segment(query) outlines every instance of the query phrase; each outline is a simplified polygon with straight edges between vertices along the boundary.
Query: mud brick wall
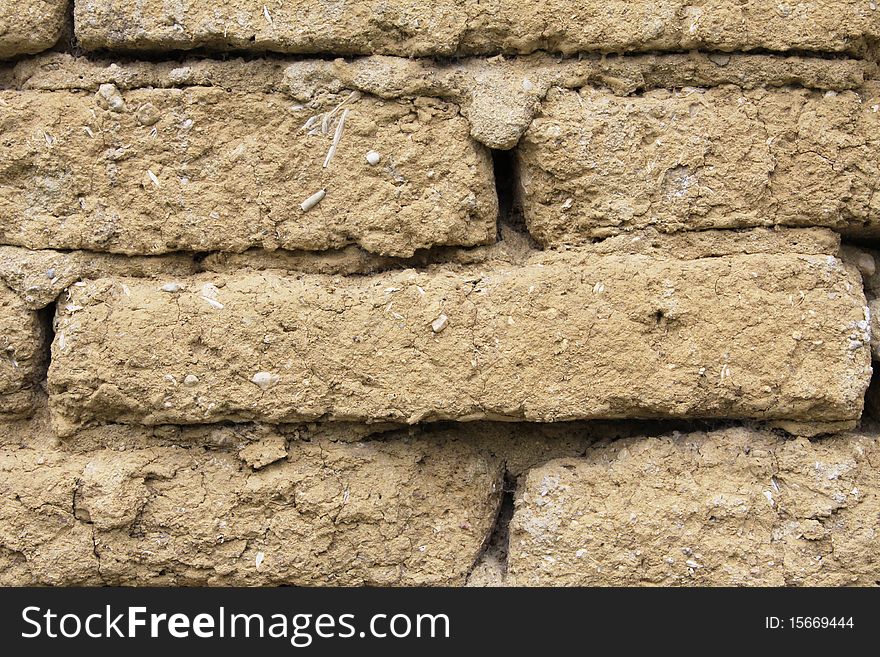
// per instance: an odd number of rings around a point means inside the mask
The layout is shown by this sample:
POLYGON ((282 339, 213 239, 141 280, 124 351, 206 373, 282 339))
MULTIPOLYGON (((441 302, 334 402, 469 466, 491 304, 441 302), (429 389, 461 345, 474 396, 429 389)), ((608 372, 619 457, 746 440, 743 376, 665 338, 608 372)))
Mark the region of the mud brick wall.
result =
POLYGON ((682 585, 878 585, 880 574, 880 386, 871 367, 880 356, 880 69, 880 11, 873 2, 512 2, 294 1, 28 0, 0 5, 0 585, 682 585))

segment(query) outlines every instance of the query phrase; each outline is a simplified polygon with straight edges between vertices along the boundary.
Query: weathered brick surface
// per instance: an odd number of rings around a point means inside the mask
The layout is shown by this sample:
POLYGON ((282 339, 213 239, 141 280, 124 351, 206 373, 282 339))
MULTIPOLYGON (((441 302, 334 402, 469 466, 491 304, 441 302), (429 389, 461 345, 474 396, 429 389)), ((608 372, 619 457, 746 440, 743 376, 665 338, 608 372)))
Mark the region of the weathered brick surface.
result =
POLYGON ((521 585, 711 585, 715 586, 850 585, 874 586, 880 575, 880 476, 875 465, 880 455, 877 433, 843 435, 817 442, 787 439, 761 431, 731 429, 722 431, 623 441, 589 450, 585 458, 559 460, 531 470, 524 479, 511 525, 509 573, 512 582, 521 585))
POLYGON ((438 100, 384 101, 369 97, 353 98, 331 118, 327 116, 348 93, 324 97, 306 109, 283 94, 239 92, 220 88, 140 89, 122 93, 110 84, 95 94, 71 91, 48 92, 0 91, 0 127, 4 135, 0 168, 0 242, 32 248, 83 249, 130 254, 152 254, 176 251, 242 251, 250 247, 321 250, 355 243, 382 255, 410 256, 418 249, 439 245, 474 245, 494 240, 497 206, 489 151, 469 138, 469 127, 455 105, 438 100), (334 157, 323 167, 345 110, 349 110, 334 157), (306 212, 299 205, 321 189, 327 196, 306 212), (370 150, 381 154, 381 162, 372 167, 365 157, 370 150))
MULTIPOLYGON (((492 527, 501 493, 501 461, 484 450, 456 439, 402 439, 350 444, 321 440, 291 443, 285 458, 255 473, 232 453, 196 447, 151 447, 64 452, 46 445, 0 449, 0 584, 249 585, 461 585, 492 527)), ((32 426, 19 439, 32 441, 32 426)))
POLYGON ((11 0, 5 0, 0 6, 0 59, 7 58, 22 54, 36 53, 50 48, 56 44, 62 34, 69 0, 23 0, 15 2, 11 0))
POLYGON ((802 89, 745 91, 732 86, 701 90, 655 91, 634 97, 621 97, 585 87, 581 92, 552 90, 517 149, 524 211, 532 235, 546 246, 577 242, 650 226, 663 231, 695 230, 770 225, 825 226, 860 235, 880 235, 880 197, 876 192, 880 146, 880 87, 870 82, 862 92, 822 93, 802 89))
POLYGON ((124 66, 109 57, 76 58, 59 52, 21 60, 15 66, 0 68, 0 87, 49 91, 77 89, 96 92, 102 84, 113 83, 122 91, 149 87, 178 88, 193 86, 216 87, 251 93, 281 92, 293 96, 299 104, 308 104, 340 89, 353 89, 386 99, 436 97, 457 104, 469 123, 472 138, 490 148, 508 150, 515 146, 539 109, 539 101, 554 87, 577 89, 586 85, 597 85, 624 96, 656 89, 717 86, 730 83, 746 89, 798 86, 827 92, 860 89, 873 67, 868 61, 848 57, 826 58, 806 56, 700 53, 685 53, 645 54, 608 57, 593 53, 563 59, 545 52, 514 58, 474 57, 445 60, 376 56, 349 58, 306 59, 275 57, 226 60, 197 57, 169 60, 127 61, 124 66))
POLYGON ((0 417, 13 417, 27 415, 33 407, 38 390, 39 382, 44 378, 48 344, 43 324, 38 314, 28 309, 24 302, 4 284, 0 283, 0 417))
POLYGON ((157 424, 188 424, 235 420, 297 421, 317 419, 414 422, 432 419, 504 418, 549 421, 584 418, 693 417, 757 418, 831 422, 857 420, 870 373, 869 338, 859 274, 830 255, 760 254, 681 260, 641 255, 598 256, 589 251, 534 256, 521 265, 494 264, 465 268, 394 272, 359 279, 313 275, 286 276, 271 272, 200 276, 168 282, 104 278, 73 289, 69 307, 59 308, 48 387, 62 431, 93 420, 157 424))
POLYGON ((880 376, 871 366, 880 356, 880 90, 880 10, 865 0, 785 2, 774 0, 566 0, 526 3, 509 0, 302 0, 268 3, 251 0, 25 0, 0 6, 0 585, 872 585, 880 581, 880 425, 880 376))
POLYGON ((153 50, 184 49, 199 47, 301 53, 441 55, 545 50, 568 53, 593 49, 606 52, 704 49, 729 51, 757 49, 863 52, 867 41, 880 34, 880 17, 863 0, 825 0, 821 2, 779 4, 774 0, 758 0, 743 4, 734 0, 712 0, 695 4, 685 0, 664 0, 656 2, 562 0, 554 3, 527 3, 505 0, 488 3, 471 0, 441 0, 429 3, 414 3, 407 0, 365 0, 337 3, 307 0, 279 5, 258 0, 234 0, 218 5, 187 0, 171 3, 160 0, 80 0, 75 7, 77 35, 87 49, 110 48, 153 50))

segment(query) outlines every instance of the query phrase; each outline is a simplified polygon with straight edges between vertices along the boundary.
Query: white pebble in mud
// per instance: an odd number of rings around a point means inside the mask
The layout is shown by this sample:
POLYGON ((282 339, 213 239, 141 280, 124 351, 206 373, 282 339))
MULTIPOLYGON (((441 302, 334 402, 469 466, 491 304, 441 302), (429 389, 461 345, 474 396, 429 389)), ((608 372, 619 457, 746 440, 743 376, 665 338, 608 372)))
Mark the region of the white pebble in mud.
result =
POLYGON ((434 333, 439 333, 443 331, 448 325, 449 321, 447 315, 443 314, 436 319, 432 322, 431 326, 434 333))
POLYGON ((257 372, 252 378, 252 382, 260 388, 265 391, 277 384, 280 381, 281 377, 276 374, 265 372, 257 372))

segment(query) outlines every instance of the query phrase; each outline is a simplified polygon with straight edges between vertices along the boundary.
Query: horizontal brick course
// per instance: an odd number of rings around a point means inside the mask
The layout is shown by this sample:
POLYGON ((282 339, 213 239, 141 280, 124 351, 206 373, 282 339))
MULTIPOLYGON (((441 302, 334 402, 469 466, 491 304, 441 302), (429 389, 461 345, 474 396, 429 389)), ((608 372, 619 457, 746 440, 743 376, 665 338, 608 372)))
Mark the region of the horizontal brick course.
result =
POLYGON ((656 2, 562 0, 554 3, 526 3, 504 0, 488 3, 471 0, 442 0, 422 4, 401 0, 357 0, 341 3, 306 0, 279 5, 256 0, 237 0, 218 6, 187 0, 170 4, 162 0, 85 0, 75 3, 76 35, 87 49, 164 50, 198 48, 271 51, 294 53, 385 54, 419 56, 506 52, 521 53, 543 50, 567 53, 589 50, 606 52, 703 49, 732 51, 753 49, 862 52, 871 38, 880 34, 880 16, 861 0, 825 0, 821 2, 780 4, 774 0, 757 0, 744 4, 735 0, 712 0, 695 5, 686 0, 664 0, 656 2))
POLYGON ((520 57, 502 58, 471 57, 442 60, 379 56, 348 58, 304 59, 291 57, 241 58, 231 60, 197 57, 118 62, 106 56, 85 58, 57 52, 21 61, 12 66, 0 67, 0 86, 23 91, 98 91, 102 84, 114 84, 122 91, 155 88, 213 87, 244 93, 281 93, 308 107, 325 104, 329 96, 347 88, 385 99, 439 98, 456 105, 468 122, 472 139, 494 149, 513 149, 540 109, 540 101, 552 88, 578 89, 584 86, 606 88, 616 95, 629 96, 653 90, 689 87, 715 87, 727 84, 750 90, 797 86, 822 91, 860 90, 871 73, 870 62, 849 57, 830 57, 702 53, 629 54, 615 58, 592 54, 563 58, 542 52, 520 57))
POLYGON ((153 424, 193 424, 232 420, 298 421, 318 419, 413 422, 435 419, 505 418, 544 421, 573 419, 641 417, 731 417, 834 422, 858 419, 871 364, 860 276, 829 255, 757 254, 687 260, 573 253, 535 256, 520 266, 490 263, 478 267, 397 272, 358 278, 247 272, 162 281, 101 279, 73 289, 69 309, 59 308, 49 381, 51 401, 62 430, 95 420, 153 424))

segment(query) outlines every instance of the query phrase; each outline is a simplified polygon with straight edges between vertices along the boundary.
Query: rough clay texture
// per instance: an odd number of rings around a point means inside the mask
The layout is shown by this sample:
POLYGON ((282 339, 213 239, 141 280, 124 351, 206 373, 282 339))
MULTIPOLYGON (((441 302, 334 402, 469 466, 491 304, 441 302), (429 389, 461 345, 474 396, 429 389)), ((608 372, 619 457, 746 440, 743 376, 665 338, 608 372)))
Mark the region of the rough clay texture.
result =
POLYGON ((496 101, 541 97, 552 86, 575 88, 590 85, 605 87, 621 95, 652 89, 689 86, 711 87, 729 83, 749 89, 793 85, 816 89, 839 90, 860 88, 877 66, 866 60, 842 56, 833 58, 735 53, 691 53, 604 55, 581 54, 565 58, 542 53, 519 57, 471 57, 435 60, 376 55, 353 58, 288 58, 284 57, 215 59, 193 56, 164 60, 140 60, 123 57, 90 56, 86 58, 58 52, 22 59, 0 70, 0 81, 4 86, 35 90, 57 90, 78 89, 96 91, 101 84, 112 83, 125 90, 150 87, 216 86, 244 91, 287 92, 302 100, 348 87, 385 98, 405 96, 442 96, 466 104, 468 94, 495 87, 496 101))
POLYGON ((0 6, 0 60, 22 54, 38 53, 54 46, 61 36, 64 28, 65 18, 68 7, 68 0, 5 0, 0 6))
POLYGON ((193 258, 186 255, 177 254, 154 258, 146 257, 132 257, 83 251, 32 250, 10 246, 0 246, 0 278, 10 289, 14 290, 29 308, 39 310, 47 307, 61 297, 68 288, 76 285, 83 279, 111 276, 155 278, 162 276, 184 276, 197 273, 198 268, 193 258))
POLYGON ((720 586, 845 585, 874 586, 880 577, 880 476, 875 465, 880 457, 880 443, 875 433, 842 435, 816 442, 786 439, 770 433, 743 429, 634 440, 628 439, 590 450, 584 458, 557 460, 530 471, 523 481, 510 527, 508 577, 518 585, 570 586, 679 585, 720 586))
MULTIPOLYGON (((373 274, 387 270, 421 268, 437 265, 452 271, 460 271, 472 265, 507 264, 524 265, 535 255, 533 242, 526 236, 506 226, 500 226, 501 241, 491 245, 472 248, 447 247, 423 252, 412 258, 400 259, 376 256, 354 247, 328 252, 303 252, 252 250, 239 254, 219 253, 208 256, 200 264, 201 270, 216 273, 234 273, 246 270, 261 271, 273 270, 300 273, 355 275, 360 274, 373 274)), ((578 248, 579 254, 597 256, 628 254, 687 260, 728 255, 759 254, 798 254, 825 255, 837 253, 841 247, 839 235, 827 229, 758 228, 739 231, 719 231, 711 230, 669 234, 648 230, 633 234, 621 235, 578 248)), ((3 253, 0 248, 0 278, 5 277, 3 253)), ((17 259, 24 253, 33 254, 19 248, 16 252, 17 259)), ((47 287, 47 283, 37 282, 38 290, 47 287)), ((43 295, 52 294, 48 289, 43 295)))
POLYGON ((493 524, 501 494, 502 460, 464 440, 399 439, 348 444, 323 440, 291 443, 282 460, 256 472, 244 465, 234 453, 195 447, 147 447, 66 452, 50 447, 13 446, 0 450, 0 555, 6 566, 0 570, 1 585, 45 584, 56 585, 460 585, 472 567, 493 524))
POLYGON ((859 272, 862 276, 866 297, 868 301, 868 309, 870 320, 872 356, 875 361, 880 360, 880 297, 880 271, 878 271, 878 259, 880 255, 876 250, 850 245, 842 245, 840 252, 841 258, 851 267, 859 272))
POLYGON ((0 573, 1 585, 141 584, 240 585, 314 584, 447 585, 464 583, 492 532, 504 488, 503 475, 515 477, 553 458, 581 456, 594 443, 638 435, 652 428, 642 423, 586 423, 536 424, 476 423, 435 425, 393 433, 380 427, 375 434, 345 423, 275 427, 248 424, 154 428, 110 425, 84 430, 60 445, 43 414, 30 421, 0 423, 0 555, 7 565, 0 573))
POLYGON ((475 245, 495 240, 497 202, 489 152, 468 138, 469 126, 452 103, 428 98, 394 102, 344 93, 315 107, 303 107, 281 94, 236 92, 218 88, 148 89, 120 92, 113 84, 104 84, 97 93, 0 91, 0 127, 4 135, 4 158, 0 167, 0 242, 31 248, 82 249, 130 254, 154 254, 178 251, 242 251, 250 247, 321 250, 355 243, 382 255, 411 256, 417 249, 440 245, 475 245), (322 189, 327 196, 305 211, 299 205, 322 189), (382 155, 379 164, 371 167, 365 156, 372 150, 382 155), (334 157, 327 161, 334 140, 338 141, 334 157))
POLYGON ((320 419, 417 423, 422 420, 499 418, 544 421, 597 418, 720 417, 833 422, 858 420, 870 374, 870 338, 860 275, 831 255, 743 255, 683 260, 624 255, 598 256, 574 253, 533 256, 525 264, 394 272, 356 280, 315 275, 286 276, 271 272, 207 275, 167 282, 105 278, 71 289, 69 304, 58 309, 49 378, 51 402, 61 432, 95 420, 151 424, 188 424, 251 420, 286 422, 320 419))
MULTIPOLYGON (((113 276, 165 280, 206 272, 229 274, 245 271, 276 271, 294 274, 371 275, 387 270, 399 270, 442 265, 449 270, 458 271, 472 265, 498 263, 523 265, 534 255, 533 244, 519 232, 502 225, 499 243, 472 248, 448 247, 424 251, 411 258, 398 258, 376 255, 354 246, 323 252, 252 249, 242 253, 215 252, 199 260, 187 254, 167 254, 160 257, 130 256, 81 251, 30 250, 20 247, 0 246, 0 280, 20 295, 30 309, 43 309, 83 280, 113 276)), ((580 253, 598 256, 627 254, 688 260, 729 255, 785 254, 824 255, 837 253, 841 248, 839 235, 827 229, 758 228, 733 232, 712 230, 667 234, 651 230, 609 238, 597 243, 580 247, 580 253)), ((844 258, 853 248, 846 246, 841 254, 844 258)), ((873 299, 871 288, 866 287, 866 294, 873 299)))
POLYGON ((386 56, 371 56, 353 59, 322 59, 296 60, 279 58, 224 61, 196 58, 177 61, 148 62, 74 58, 61 52, 26 60, 0 70, 0 88, 49 91, 74 90, 97 92, 102 84, 115 84, 121 91, 148 88, 216 87, 250 93, 282 93, 311 107, 330 102, 343 90, 356 90, 385 99, 441 98, 457 105, 469 122, 472 138, 494 149, 513 149, 539 110, 541 101, 553 87, 577 89, 587 86, 603 88, 621 96, 656 89, 732 84, 745 89, 775 88, 793 85, 826 92, 859 89, 874 68, 867 61, 848 58, 785 57, 776 55, 710 54, 692 52, 688 54, 605 56, 587 55, 563 59, 542 53, 518 58, 466 58, 439 62, 386 56))
POLYGON ((79 0, 75 3, 26 1, 0 9, 0 153, 0 585, 876 585, 880 580, 878 448, 880 405, 880 316, 880 196, 879 10, 866 0, 779 3, 774 0, 490 2, 315 1, 79 0))
POLYGON ((75 3, 76 34, 87 49, 159 50, 205 48, 288 52, 292 53, 385 54, 424 56, 500 52, 523 53, 544 50, 567 53, 591 50, 607 52, 658 50, 797 50, 862 52, 880 33, 880 14, 863 0, 824 0, 820 2, 779 4, 776 0, 756 0, 746 3, 731 0, 634 2, 630 0, 562 0, 551 3, 525 3, 512 0, 441 0, 429 3, 415 3, 410 0, 365 0, 329 3, 318 0, 304 0, 293 3, 267 3, 262 0, 232 0, 218 5, 186 0, 170 3, 163 0, 80 0, 75 3))
POLYGON ((44 323, 36 312, 29 310, 23 301, 10 289, 0 282, 0 417, 19 417, 27 414, 32 410, 40 383, 45 377, 48 344, 44 323))
POLYGON ((880 195, 876 194, 880 148, 880 87, 872 83, 859 92, 827 93, 797 89, 745 91, 733 86, 675 91, 654 91, 635 97, 620 97, 596 90, 551 91, 517 149, 523 210, 532 236, 546 246, 572 243, 650 226, 666 231, 730 228, 778 224, 791 226, 822 225, 846 232, 873 235, 880 233, 880 195))

